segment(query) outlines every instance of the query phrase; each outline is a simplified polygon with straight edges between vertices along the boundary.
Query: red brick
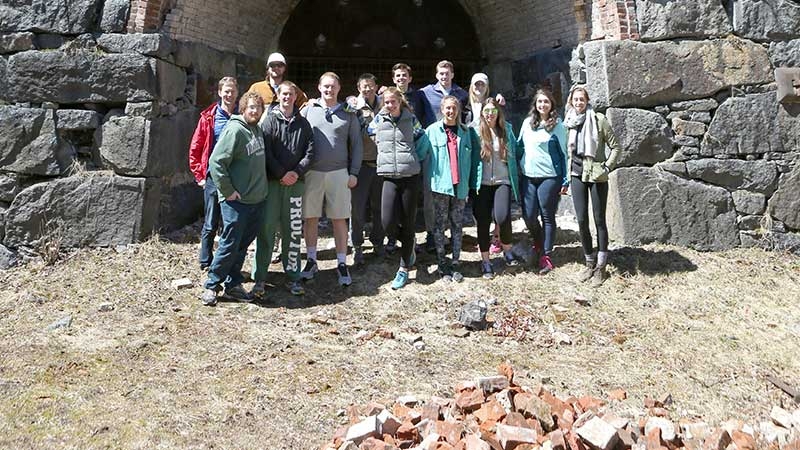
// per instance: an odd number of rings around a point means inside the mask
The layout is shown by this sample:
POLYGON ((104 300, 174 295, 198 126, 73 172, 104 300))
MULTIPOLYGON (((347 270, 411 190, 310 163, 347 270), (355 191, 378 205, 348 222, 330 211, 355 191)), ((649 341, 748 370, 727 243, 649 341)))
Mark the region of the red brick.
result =
POLYGON ((482 440, 475 435, 471 434, 464 439, 465 445, 465 450, 491 450, 491 446, 486 442, 482 440))
POLYGON ((458 393, 455 398, 456 406, 462 410, 462 411, 469 412, 473 411, 481 406, 485 399, 481 389, 474 389, 472 390, 464 390, 458 393))
POLYGON ((562 431, 558 430, 551 432, 548 436, 551 442, 551 446, 552 450, 567 450, 567 445, 562 431))
POLYGON ((665 450, 666 448, 662 445, 661 436, 661 430, 657 427, 653 427, 650 431, 646 436, 646 450, 665 450))
POLYGON ((464 427, 462 423, 449 422, 445 421, 436 421, 435 432, 444 438, 446 442, 455 445, 461 438, 464 431, 464 427))
POLYGON ((530 426, 523 415, 517 412, 512 412, 507 415, 503 421, 504 424, 506 425, 525 428, 530 426))
POLYGON ((570 431, 566 431, 564 435, 565 439, 569 446, 570 450, 586 450, 586 447, 577 435, 576 433, 570 431))
POLYGON ((732 432, 731 438, 737 447, 737 450, 755 450, 756 448, 755 440, 752 435, 751 435, 742 431, 737 430, 732 432))
POLYGON ((538 443, 537 438, 537 433, 533 430, 520 427, 512 427, 507 425, 499 424, 497 426, 497 437, 503 449, 504 450, 516 449, 517 445, 526 443, 533 444, 538 443))

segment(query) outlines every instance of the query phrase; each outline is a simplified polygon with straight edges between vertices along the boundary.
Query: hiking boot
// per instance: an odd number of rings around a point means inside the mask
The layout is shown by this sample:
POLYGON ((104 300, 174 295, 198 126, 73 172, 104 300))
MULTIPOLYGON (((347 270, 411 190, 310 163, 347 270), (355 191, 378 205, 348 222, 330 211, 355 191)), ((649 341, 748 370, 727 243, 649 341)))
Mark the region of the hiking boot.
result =
POLYGON ((391 284, 391 289, 396 290, 400 289, 406 285, 408 281, 409 276, 407 271, 399 270, 391 284))
POLYGON ((201 300, 204 306, 215 306, 217 303, 217 292, 211 289, 205 289, 201 296, 201 300))
POLYGON ((352 282, 352 280, 348 269, 346 263, 339 263, 337 267, 338 279, 340 286, 349 286, 352 282))
POLYGON ((498 238, 497 237, 493 237, 489 248, 489 253, 492 254, 498 254, 502 252, 502 246, 498 238))
POLYGON ((482 261, 481 265, 482 277, 485 279, 491 279, 494 277, 494 273, 492 265, 490 261, 482 261))
POLYGON ((250 292, 250 295, 256 298, 260 299, 264 297, 266 293, 265 285, 265 281, 256 281, 253 287, 250 292))
POLYGON ((287 288, 291 294, 297 296, 301 296, 305 294, 305 290, 300 280, 291 281, 286 284, 287 288))
POLYGON ((585 282, 590 280, 593 276, 595 269, 595 262, 587 262, 583 268, 579 271, 577 277, 579 282, 585 282))
POLYGON ((599 266, 594 269, 591 278, 591 286, 594 288, 600 287, 605 281, 608 277, 608 274, 606 270, 605 266, 599 266))
POLYGON ((392 238, 388 238, 386 246, 385 244, 385 251, 390 254, 393 254, 397 249, 397 243, 396 239, 392 238))
POLYGON ((359 266, 364 264, 365 263, 365 259, 363 251, 363 248, 360 246, 356 246, 358 247, 354 247, 354 254, 353 258, 354 264, 355 265, 359 266))
POLYGON ((253 296, 244 289, 241 284, 231 287, 226 287, 224 291, 224 296, 227 298, 243 302, 250 302, 253 300, 253 296))
POLYGON ((319 271, 316 261, 313 259, 308 259, 306 265, 302 271, 300 275, 302 279, 307 280, 312 280, 317 272, 319 271))
POLYGON ((539 258, 539 274, 544 275, 548 273, 554 269, 554 266, 551 259, 549 255, 544 255, 539 258))
POLYGON ((451 276, 453 281, 457 282, 461 282, 464 278, 459 269, 459 264, 455 263, 453 263, 451 276))

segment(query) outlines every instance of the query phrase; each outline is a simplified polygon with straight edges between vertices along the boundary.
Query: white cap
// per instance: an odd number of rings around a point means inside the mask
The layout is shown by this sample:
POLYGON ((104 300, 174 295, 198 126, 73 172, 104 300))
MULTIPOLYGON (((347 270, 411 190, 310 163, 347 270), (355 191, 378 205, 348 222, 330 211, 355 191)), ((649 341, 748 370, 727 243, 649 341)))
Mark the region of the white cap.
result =
POLYGON ((481 81, 485 84, 488 84, 488 76, 484 73, 475 73, 472 77, 471 81, 471 85, 474 85, 476 82, 481 81))
POLYGON ((267 65, 269 65, 274 62, 281 63, 285 65, 286 65, 286 61, 283 55, 280 53, 275 52, 275 53, 270 54, 267 60, 267 65))

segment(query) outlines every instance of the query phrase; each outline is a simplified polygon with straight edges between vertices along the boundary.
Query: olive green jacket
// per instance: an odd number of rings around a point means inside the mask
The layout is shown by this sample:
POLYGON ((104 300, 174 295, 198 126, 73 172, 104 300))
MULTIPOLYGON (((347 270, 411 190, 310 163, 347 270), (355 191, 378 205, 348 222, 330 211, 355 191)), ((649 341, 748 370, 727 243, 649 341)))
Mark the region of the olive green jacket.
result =
POLYGON ((580 157, 570 150, 568 166, 572 176, 579 176, 584 183, 598 183, 607 182, 609 172, 615 168, 620 152, 620 146, 606 117, 602 113, 594 112, 598 128, 598 133, 597 152, 595 158, 587 157, 583 157, 582 174, 574 173, 572 166, 572 158, 580 157), (607 148, 610 149, 610 153, 606 154, 607 148))

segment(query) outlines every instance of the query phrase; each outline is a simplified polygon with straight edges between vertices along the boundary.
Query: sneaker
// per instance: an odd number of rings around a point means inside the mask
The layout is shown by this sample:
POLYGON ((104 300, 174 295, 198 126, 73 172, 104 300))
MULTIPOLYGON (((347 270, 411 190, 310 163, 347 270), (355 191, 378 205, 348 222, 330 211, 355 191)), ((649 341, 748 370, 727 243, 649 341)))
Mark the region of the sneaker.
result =
POLYGON ((250 302, 253 300, 253 296, 244 289, 241 284, 231 287, 225 288, 224 292, 224 296, 231 299, 243 302, 250 302))
POLYGON ((591 286, 594 288, 600 287, 604 283, 608 276, 605 266, 601 266, 595 268, 591 277, 591 286))
POLYGON ((551 259, 549 255, 544 255, 539 258, 539 274, 544 275, 548 273, 554 269, 554 266, 551 259))
POLYGON ((204 306, 215 306, 217 303, 217 292, 211 289, 205 289, 201 296, 201 300, 204 306))
POLYGON ((512 252, 509 252, 504 255, 504 260, 507 267, 514 267, 519 265, 518 261, 512 252))
POLYGON ((391 284, 391 289, 396 290, 400 289, 406 285, 408 281, 408 271, 399 270, 391 284))
POLYGON ((461 282, 464 278, 459 269, 459 264, 455 263, 452 266, 452 271, 451 276, 453 281, 457 282, 461 282))
POLYGON ((319 271, 316 261, 313 259, 308 259, 305 268, 302 270, 300 275, 302 279, 307 280, 312 280, 317 272, 319 271))
POLYGON ((365 263, 365 259, 363 251, 363 248, 360 246, 356 246, 358 247, 354 247, 354 265, 358 265, 359 266, 364 264, 365 263))
POLYGON ((589 281, 593 277, 595 270, 595 262, 589 263, 587 262, 585 266, 579 271, 577 277, 580 282, 585 282, 589 281))
POLYGON ((253 287, 250 292, 250 295, 256 298, 260 299, 264 297, 266 292, 265 283, 264 281, 256 281, 253 287))
POLYGON ((352 280, 346 264, 344 263, 339 263, 337 267, 339 285, 344 286, 349 286, 352 282, 352 280))
POLYGON ((498 254, 502 252, 502 246, 499 240, 495 237, 494 237, 491 242, 489 250, 490 255, 491 254, 498 254))
POLYGON ((305 290, 303 285, 302 285, 301 281, 297 280, 295 281, 291 281, 287 283, 287 288, 291 294, 297 296, 301 296, 305 294, 305 290))
POLYGON ((436 253, 436 246, 434 238, 432 234, 427 234, 426 237, 425 247, 425 251, 430 254, 432 254, 436 253))
POLYGON ((482 276, 485 279, 491 279, 494 277, 494 273, 493 268, 491 262, 487 261, 483 261, 481 264, 482 276))
POLYGON ((393 254, 397 249, 397 243, 396 239, 390 238, 389 238, 386 245, 385 246, 385 251, 390 254, 393 254))

